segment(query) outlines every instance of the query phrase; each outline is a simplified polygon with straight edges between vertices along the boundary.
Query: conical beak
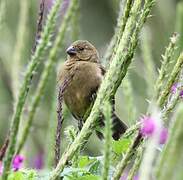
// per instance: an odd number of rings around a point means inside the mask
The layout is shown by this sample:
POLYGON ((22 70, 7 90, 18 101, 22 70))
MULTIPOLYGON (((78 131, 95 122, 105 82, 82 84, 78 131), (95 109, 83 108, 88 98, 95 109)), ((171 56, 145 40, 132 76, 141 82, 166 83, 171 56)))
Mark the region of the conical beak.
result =
POLYGON ((76 50, 73 46, 71 46, 66 50, 67 54, 73 56, 71 55, 76 55, 77 51, 76 50))

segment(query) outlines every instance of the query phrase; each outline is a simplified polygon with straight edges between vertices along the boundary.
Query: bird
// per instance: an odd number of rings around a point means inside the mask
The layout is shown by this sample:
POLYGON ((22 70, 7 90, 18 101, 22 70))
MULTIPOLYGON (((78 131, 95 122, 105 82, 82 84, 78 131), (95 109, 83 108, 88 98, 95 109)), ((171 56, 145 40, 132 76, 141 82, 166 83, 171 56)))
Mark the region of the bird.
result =
MULTIPOLYGON (((77 40, 68 47, 66 51, 67 55, 67 59, 64 63, 59 69, 57 79, 58 86, 61 86, 63 84, 64 80, 70 77, 70 81, 65 89, 63 96, 64 101, 71 113, 78 122, 78 127, 80 131, 82 129, 85 114, 90 106, 94 102, 96 98, 97 92, 101 84, 105 74, 105 69, 100 62, 99 54, 96 48, 89 41, 85 40, 77 40)), ((114 140, 119 140, 122 135, 127 130, 127 125, 122 121, 118 117, 115 113, 115 101, 113 97, 112 104, 112 136, 114 140)), ((98 120, 100 128, 105 125, 105 121, 102 112, 98 120)), ((96 131, 97 136, 101 139, 103 139, 103 135, 100 131, 96 131)))

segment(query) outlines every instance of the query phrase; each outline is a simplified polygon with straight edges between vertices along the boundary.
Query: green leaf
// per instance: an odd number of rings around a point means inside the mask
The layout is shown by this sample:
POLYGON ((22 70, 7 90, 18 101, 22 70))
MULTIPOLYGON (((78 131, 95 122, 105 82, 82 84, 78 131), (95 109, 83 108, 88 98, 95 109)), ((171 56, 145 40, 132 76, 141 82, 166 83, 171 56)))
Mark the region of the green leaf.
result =
POLYGON ((91 159, 87 156, 80 156, 79 158, 78 167, 81 168, 85 167, 94 162, 96 159, 91 159))
POLYGON ((126 152, 128 148, 131 143, 131 139, 124 138, 117 141, 114 141, 113 139, 112 144, 112 149, 115 153, 119 155, 126 152))
POLYGON ((88 171, 92 174, 98 175, 101 174, 101 162, 98 160, 96 161, 90 165, 89 170, 88 171))
POLYGON ((8 180, 24 180, 24 176, 22 172, 18 171, 16 172, 11 173, 8 177, 8 180))

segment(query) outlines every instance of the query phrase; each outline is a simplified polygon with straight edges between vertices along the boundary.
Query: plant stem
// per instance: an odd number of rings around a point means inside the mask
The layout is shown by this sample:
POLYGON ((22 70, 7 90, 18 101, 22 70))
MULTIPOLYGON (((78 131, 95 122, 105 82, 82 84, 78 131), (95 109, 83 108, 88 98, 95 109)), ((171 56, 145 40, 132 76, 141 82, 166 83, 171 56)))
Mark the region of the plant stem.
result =
POLYGON ((31 61, 26 72, 25 77, 21 86, 17 102, 16 103, 14 112, 11 123, 10 132, 10 141, 7 153, 6 154, 4 162, 4 169, 2 178, 5 179, 7 178, 7 173, 9 172, 11 163, 13 157, 15 152, 16 140, 18 132, 20 120, 23 108, 30 86, 32 78, 34 74, 34 72, 37 68, 40 62, 42 56, 47 48, 51 38, 51 35, 55 27, 56 15, 58 11, 60 6, 61 0, 57 0, 54 5, 48 17, 48 19, 42 35, 42 39, 36 50, 34 55, 32 56, 31 61))
POLYGON ((36 91, 36 93, 32 102, 30 106, 30 111, 27 122, 25 125, 20 142, 17 149, 17 152, 21 152, 20 151, 24 144, 27 138, 30 128, 32 125, 33 119, 38 106, 42 96, 44 93, 45 88, 48 81, 49 76, 53 68, 54 64, 57 59, 57 54, 59 50, 62 45, 66 30, 67 27, 70 20, 73 15, 73 14, 75 7, 75 0, 70 4, 70 5, 68 10, 64 17, 63 21, 60 27, 60 29, 54 44, 48 56, 48 60, 41 76, 40 82, 36 91))
POLYGON ((39 13, 37 23, 37 29, 35 37, 35 41, 34 45, 32 49, 32 53, 34 54, 40 39, 41 39, 41 35, 43 27, 44 10, 45 8, 45 0, 41 0, 39 9, 39 13))
POLYGON ((113 175, 112 180, 119 180, 124 170, 128 164, 128 163, 130 159, 134 154, 136 151, 137 150, 133 147, 136 147, 136 143, 139 139, 140 135, 138 133, 138 135, 133 138, 135 139, 133 139, 131 144, 123 158, 122 161, 120 161, 117 165, 115 169, 116 169, 113 175))
POLYGON ((111 157, 111 152, 112 148, 111 150, 112 138, 112 126, 111 111, 112 113, 111 104, 110 106, 109 102, 106 102, 103 108, 105 110, 103 110, 105 118, 105 132, 104 136, 105 140, 104 159, 104 164, 102 176, 102 180, 108 180, 109 178, 108 179, 110 165, 111 157))
POLYGON ((180 97, 180 94, 182 90, 183 86, 183 69, 180 74, 179 80, 178 81, 179 87, 177 87, 176 93, 171 95, 170 96, 168 99, 167 103, 162 111, 162 117, 165 122, 165 123, 169 123, 167 122, 168 118, 167 118, 168 116, 175 107, 179 101, 180 97))
POLYGON ((176 64, 175 65, 169 78, 161 94, 161 96, 159 96, 158 103, 159 106, 162 107, 163 107, 163 106, 165 103, 170 92, 170 90, 172 86, 176 80, 183 66, 183 54, 182 52, 178 59, 176 64))
POLYGON ((175 52, 176 47, 175 45, 177 40, 177 36, 178 37, 176 33, 175 32, 171 38, 170 37, 170 42, 167 48, 166 49, 165 53, 166 54, 162 55, 162 60, 163 58, 161 68, 159 71, 159 75, 157 80, 156 83, 155 87, 156 91, 156 98, 158 98, 160 96, 161 92, 164 88, 164 81, 165 83, 168 75, 168 68, 175 52))
POLYGON ((26 30, 27 25, 26 25, 28 17, 29 3, 29 1, 21 1, 19 2, 20 6, 20 16, 19 20, 17 33, 16 36, 16 42, 15 44, 13 53, 12 58, 12 75, 11 73, 12 84, 14 99, 15 100, 17 100, 19 85, 19 75, 21 64, 20 66, 21 60, 21 55, 23 51, 25 42, 25 37, 27 29, 26 30))
POLYGON ((182 160, 180 155, 182 154, 183 148, 182 137, 183 139, 183 131, 182 129, 183 125, 182 116, 183 114, 181 110, 178 114, 177 118, 175 121, 174 120, 170 129, 171 130, 167 144, 164 149, 164 151, 163 151, 158 165, 156 166, 157 168, 156 178, 159 180, 173 179, 177 179, 175 178, 174 177, 179 174, 177 173, 182 173, 182 169, 181 172, 176 170, 178 169, 177 168, 180 163, 182 168, 182 160))
POLYGON ((175 52, 177 52, 176 54, 178 58, 178 56, 181 52, 183 48, 183 20, 182 22, 183 16, 183 1, 179 1, 178 3, 177 1, 176 10, 176 19, 175 28, 175 32, 179 32, 177 33, 181 36, 178 37, 180 37, 178 41, 178 50, 175 52))
POLYGON ((114 54, 116 51, 116 49, 119 43, 120 38, 121 38, 125 28, 130 12, 133 2, 132 0, 126 0, 126 3, 124 11, 123 9, 123 1, 121 1, 120 6, 119 15, 117 23, 117 26, 115 30, 115 34, 114 34, 106 51, 105 56, 104 58, 106 62, 104 63, 107 63, 111 58, 113 53, 114 54), (123 13, 124 12, 124 15, 123 13))
POLYGON ((128 20, 122 37, 119 44, 117 51, 113 59, 110 64, 110 66, 100 87, 94 104, 92 110, 83 127, 81 131, 75 140, 63 155, 60 160, 57 166, 53 171, 50 176, 50 180, 55 180, 63 170, 68 160, 72 158, 74 154, 82 144, 84 142, 88 139, 92 132, 96 124, 97 118, 99 115, 101 111, 101 107, 102 107, 105 100, 109 100, 109 97, 111 97, 111 95, 115 94, 122 80, 126 74, 128 68, 131 62, 137 43, 138 38, 138 34, 142 26, 145 21, 148 14, 152 6, 152 1, 148 1, 148 5, 143 14, 141 21, 137 25, 137 27, 135 26, 137 30, 135 33, 134 38, 130 39, 134 33, 134 25, 136 22, 136 18, 139 13, 139 6, 137 6, 137 4, 141 2, 137 1, 134 1, 137 2, 136 6, 132 9, 134 9, 131 14, 131 16, 128 20), (129 46, 130 50, 128 51, 129 46))
POLYGON ((126 104, 126 108, 127 106, 126 110, 128 113, 129 124, 131 125, 134 124, 136 116, 136 109, 134 105, 134 99, 133 88, 131 82, 131 78, 130 80, 128 73, 123 81, 122 88, 123 86, 123 92, 126 104))
MULTIPOLYGON (((131 48, 133 50, 129 51, 132 53, 130 55, 129 53, 129 58, 133 57, 133 53, 134 53, 133 49, 135 48, 137 44, 137 39, 136 41, 134 40, 138 38, 138 34, 143 25, 147 18, 154 3, 154 1, 152 0, 146 0, 144 6, 144 8, 141 14, 138 23, 137 21, 137 26, 135 32, 132 37, 132 43, 133 41, 131 48)), ((140 135, 138 136, 133 141, 132 146, 130 146, 124 158, 118 164, 116 169, 117 169, 113 176, 114 180, 115 180, 119 179, 129 160, 133 154, 135 147, 137 147, 140 143, 141 136, 140 135)), ((136 3, 138 2, 136 1, 135 1, 136 3)))
POLYGON ((133 179, 139 168, 141 163, 143 152, 143 147, 139 147, 138 151, 137 152, 136 159, 133 166, 132 165, 132 169, 131 169, 127 178, 127 180, 133 180, 133 179))

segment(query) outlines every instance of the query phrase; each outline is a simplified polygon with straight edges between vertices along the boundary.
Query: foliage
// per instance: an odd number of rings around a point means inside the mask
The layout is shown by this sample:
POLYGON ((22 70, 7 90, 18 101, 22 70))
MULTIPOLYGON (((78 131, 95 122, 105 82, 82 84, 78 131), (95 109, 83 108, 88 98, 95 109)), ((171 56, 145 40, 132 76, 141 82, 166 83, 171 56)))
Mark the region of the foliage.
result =
MULTIPOLYGON (((107 70, 94 103, 85 115, 86 120, 80 132, 72 124, 67 109, 63 108, 60 118, 66 119, 64 127, 60 133, 61 125, 57 130, 57 156, 58 164, 54 168, 53 157, 54 150, 53 143, 56 131, 56 110, 56 104, 55 100, 56 78, 55 63, 58 67, 58 60, 61 60, 66 44, 77 39, 84 38, 85 31, 81 32, 86 19, 92 24, 90 28, 85 25, 88 40, 98 25, 103 23, 97 16, 93 25, 90 20, 90 16, 84 16, 84 11, 92 9, 92 4, 85 5, 86 1, 70 0, 57 0, 51 5, 51 0, 41 0, 35 42, 31 41, 34 35, 29 39, 26 33, 31 33, 32 27, 31 20, 35 23, 36 18, 31 17, 32 10, 37 9, 33 6, 38 3, 20 1, 12 4, 2 0, 0 4, 0 36, 2 51, 0 48, 0 76, 2 80, 0 84, 0 92, 5 100, 5 111, 0 112, 1 123, 0 132, 4 133, 7 125, 3 123, 8 119, 10 111, 12 114, 11 123, 7 135, 8 149, 5 145, 1 150, 0 155, 0 180, 24 180, 44 179, 54 180, 58 178, 66 180, 106 180, 110 179, 117 180, 124 176, 129 180, 134 178, 137 174, 141 180, 156 179, 160 180, 169 179, 182 179, 183 147, 182 143, 183 131, 182 117, 183 81, 183 49, 182 45, 183 33, 182 26, 183 2, 167 2, 167 9, 172 10, 172 4, 177 5, 175 12, 176 16, 173 20, 163 11, 165 2, 152 0, 129 0, 103 1, 94 1, 97 5, 113 7, 112 11, 114 15, 118 13, 117 24, 111 40, 103 56, 103 62, 107 70), (111 97, 117 96, 116 108, 124 117, 125 122, 129 125, 128 129, 118 141, 112 140, 112 107, 110 103, 111 97), (27 165, 30 169, 22 168, 12 169, 13 158, 20 153, 24 154, 27 165), (16 7, 20 9, 19 22, 14 24, 7 12, 16 7), (104 140, 97 144, 97 140, 92 141, 90 137, 96 129, 104 134, 104 140), (32 168, 34 147, 36 143, 39 150, 39 156, 36 162, 40 165, 36 170, 32 168), (105 129, 97 127, 98 119, 102 111, 105 121, 105 129), (166 33, 165 29, 171 30, 175 29, 179 32, 173 33, 162 54, 162 50, 165 45, 164 39, 168 40, 171 32, 166 33), (39 128, 43 130, 38 133, 32 133, 32 128, 39 128), (12 32, 16 35, 11 40, 7 38, 12 32), (26 71, 24 77, 19 78, 22 71, 26 71), (27 53, 32 45, 33 49, 32 54, 27 53), (166 129, 168 134, 162 134, 162 129, 166 129), (164 21, 176 21, 175 26, 171 23, 164 21), (34 138, 35 143, 32 143, 28 137, 34 138), (43 162, 46 158, 47 164, 43 167, 43 162), (97 157, 93 152, 98 149, 97 157), (65 136, 63 130, 67 125, 65 136), (13 49, 12 58, 9 52, 13 49), (140 114, 144 114, 141 118, 137 118, 140 114), (162 137, 165 144, 160 143, 162 137), (22 67, 28 64, 26 70, 22 67), (92 150, 87 149, 91 144, 92 150), (15 26, 17 31, 10 27, 15 26), (13 103, 15 108, 10 108, 13 103), (27 62, 23 59, 31 59, 27 62), (145 125, 144 119, 148 120, 145 125), (157 27, 159 22, 161 26, 157 27), (60 18, 61 22, 57 23, 60 18), (41 102, 43 96, 43 104, 41 102)), ((98 15, 91 10, 91 17, 98 15)), ((104 28, 101 32, 107 32, 109 28, 104 28)), ((96 36, 100 40, 99 29, 96 36)))

